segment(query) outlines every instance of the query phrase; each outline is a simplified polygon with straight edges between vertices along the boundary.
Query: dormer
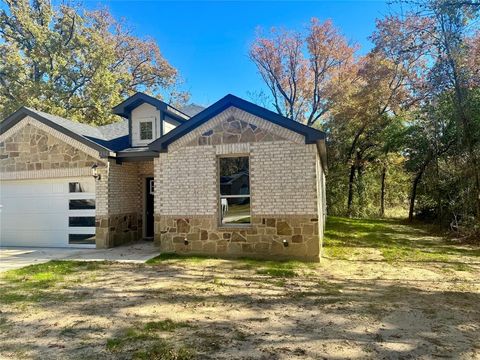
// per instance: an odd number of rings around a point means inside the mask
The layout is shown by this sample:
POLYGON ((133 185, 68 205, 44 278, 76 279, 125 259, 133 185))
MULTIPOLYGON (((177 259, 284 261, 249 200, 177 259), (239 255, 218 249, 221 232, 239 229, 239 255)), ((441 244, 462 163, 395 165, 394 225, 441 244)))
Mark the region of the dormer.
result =
POLYGON ((113 108, 113 113, 128 119, 129 127, 129 138, 131 147, 144 147, 173 129, 188 120, 189 116, 177 109, 160 100, 143 93, 137 93, 113 108))

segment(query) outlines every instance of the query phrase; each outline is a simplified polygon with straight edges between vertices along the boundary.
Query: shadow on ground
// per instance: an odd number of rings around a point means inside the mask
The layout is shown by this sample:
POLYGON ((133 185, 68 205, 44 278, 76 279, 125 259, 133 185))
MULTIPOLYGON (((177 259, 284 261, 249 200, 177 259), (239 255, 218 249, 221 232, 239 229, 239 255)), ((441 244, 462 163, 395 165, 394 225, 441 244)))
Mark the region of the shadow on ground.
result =
POLYGON ((432 246, 444 246, 443 240, 420 229, 407 229, 399 222, 367 222, 364 228, 352 227, 351 220, 339 219, 327 232, 327 250, 330 242, 349 251, 360 251, 356 259, 330 258, 318 265, 295 263, 266 263, 250 260, 227 261, 218 259, 165 257, 152 264, 142 265, 135 264, 63 262, 44 264, 38 268, 22 270, 1 279, 0 353, 15 358, 38 358, 61 359, 78 358, 137 359, 262 359, 375 358, 396 359, 442 357, 453 358, 478 358, 480 354, 480 289, 478 268, 472 260, 476 255, 474 248, 464 253, 448 250, 445 266, 451 266, 450 261, 472 261, 467 269, 443 268, 442 263, 394 261, 381 258, 377 261, 361 259, 363 249, 403 248, 428 252, 428 242, 432 240, 432 246), (341 240, 331 235, 351 233, 341 240), (347 244, 352 237, 360 244, 347 244))

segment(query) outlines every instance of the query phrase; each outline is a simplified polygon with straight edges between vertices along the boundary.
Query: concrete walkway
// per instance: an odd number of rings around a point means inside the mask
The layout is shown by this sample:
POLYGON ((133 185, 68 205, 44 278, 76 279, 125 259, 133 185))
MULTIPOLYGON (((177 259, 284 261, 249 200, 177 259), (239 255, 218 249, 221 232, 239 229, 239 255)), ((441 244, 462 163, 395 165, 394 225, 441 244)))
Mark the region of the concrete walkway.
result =
POLYGON ((70 260, 93 261, 102 261, 106 260, 111 261, 138 263, 143 263, 149 259, 156 256, 161 252, 154 246, 153 242, 142 241, 126 245, 108 249, 51 248, 17 247, 0 247, 0 272, 21 268, 28 265, 44 263, 53 260, 70 260))

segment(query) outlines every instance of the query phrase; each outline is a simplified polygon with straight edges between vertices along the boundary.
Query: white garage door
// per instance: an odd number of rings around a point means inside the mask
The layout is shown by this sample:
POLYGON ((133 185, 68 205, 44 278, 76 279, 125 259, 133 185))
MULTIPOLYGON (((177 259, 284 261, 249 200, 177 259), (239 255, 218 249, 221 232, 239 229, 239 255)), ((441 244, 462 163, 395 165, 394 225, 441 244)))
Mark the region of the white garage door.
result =
POLYGON ((80 177, 82 178, 0 181, 0 246, 7 246, 71 247, 94 247, 95 241, 95 186, 94 179, 90 177, 80 177))

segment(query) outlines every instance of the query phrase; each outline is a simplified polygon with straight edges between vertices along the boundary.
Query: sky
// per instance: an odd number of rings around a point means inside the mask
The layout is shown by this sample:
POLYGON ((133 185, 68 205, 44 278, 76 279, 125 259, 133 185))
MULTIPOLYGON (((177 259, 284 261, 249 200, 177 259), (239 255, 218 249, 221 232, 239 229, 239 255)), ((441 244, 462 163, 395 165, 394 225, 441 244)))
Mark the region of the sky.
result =
POLYGON ((148 36, 156 40, 162 53, 172 66, 178 69, 185 83, 183 88, 191 93, 191 102, 206 106, 231 93, 249 100, 249 92, 266 90, 255 66, 248 57, 248 48, 255 38, 256 31, 259 27, 265 30, 276 27, 299 30, 304 29, 313 16, 322 20, 331 19, 334 23, 349 40, 360 44, 362 54, 372 46, 367 37, 374 31, 376 18, 381 18, 390 11, 385 1, 311 1, 307 2, 271 1, 260 2, 250 1, 211 1, 207 2, 171 1, 136 1, 114 0, 98 2, 84 0, 84 5, 89 8, 107 6, 116 18, 124 18, 134 29, 136 35, 143 37, 148 36))

